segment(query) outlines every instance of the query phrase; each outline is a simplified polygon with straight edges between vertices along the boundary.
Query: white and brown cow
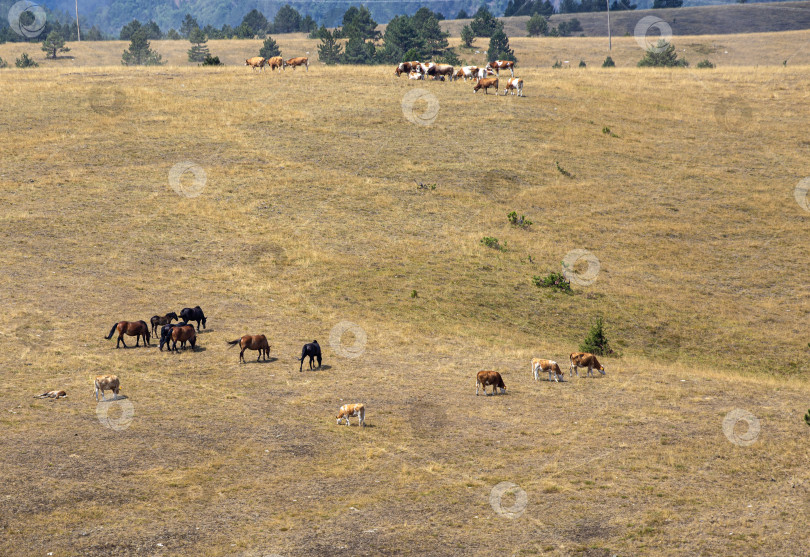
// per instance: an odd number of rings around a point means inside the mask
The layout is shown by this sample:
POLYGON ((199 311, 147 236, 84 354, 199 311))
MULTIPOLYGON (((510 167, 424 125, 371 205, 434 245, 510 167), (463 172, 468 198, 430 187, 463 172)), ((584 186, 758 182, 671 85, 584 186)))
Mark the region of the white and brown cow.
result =
POLYGON ((266 61, 263 57, 259 56, 257 57, 253 57, 245 60, 245 66, 251 66, 253 70, 260 67, 264 72, 264 66, 266 61))
POLYGON ((476 380, 476 396, 478 396, 480 386, 484 393, 487 397, 486 387, 491 385, 493 388, 492 394, 496 395, 499 388, 502 395, 506 393, 506 388, 501 375, 495 371, 482 370, 478 372, 476 380))
POLYGON ((508 79, 506 86, 504 90, 504 96, 511 92, 513 96, 516 92, 518 97, 523 96, 523 80, 520 78, 515 78, 513 77, 508 79))
POLYGON ((434 79, 442 78, 443 79, 451 79, 453 75, 454 71, 454 66, 447 64, 436 64, 434 68, 433 73, 434 79))
POLYGON ((409 74, 409 79, 412 80, 424 80, 424 75, 421 73, 417 71, 411 71, 409 74))
POLYGON ((485 94, 488 94, 488 89, 494 86, 496 97, 498 93, 498 89, 499 81, 497 77, 494 78, 488 78, 478 79, 476 86, 474 86, 473 92, 475 93, 482 88, 485 90, 485 94))
POLYGON ((596 356, 590 353, 571 353, 569 357, 570 363, 569 375, 572 376, 575 370, 578 378, 578 367, 587 368, 588 370, 586 376, 593 376, 593 369, 597 369, 602 375, 606 374, 603 366, 597 360, 596 356))
POLYGON ((109 390, 113 392, 114 396, 113 400, 117 400, 119 392, 120 386, 119 378, 115 375, 102 375, 96 377, 94 382, 95 390, 95 395, 97 402, 99 393, 101 394, 102 400, 106 400, 104 393, 105 390, 109 390))
POLYGON ((308 57, 294 57, 284 62, 283 67, 286 71, 286 66, 291 66, 294 71, 296 67, 301 66, 305 66, 308 72, 308 57))
POLYGON ((515 61, 508 61, 496 60, 496 61, 488 63, 487 66, 488 69, 493 69, 499 76, 499 71, 502 69, 509 69, 512 77, 514 77, 514 69, 515 61))
POLYGON ((403 62, 399 64, 394 73, 398 78, 402 73, 409 74, 414 70, 419 66, 419 61, 412 61, 410 62, 403 62))
POLYGON ((365 406, 361 403, 357 403, 355 404, 347 404, 340 407, 337 417, 337 424, 340 425, 341 421, 345 419, 346 425, 350 426, 349 417, 358 417, 359 421, 358 426, 364 426, 365 414, 365 406))
POLYGON ((531 362, 531 367, 534 378, 534 380, 538 380, 540 372, 547 372, 549 375, 549 381, 552 381, 552 373, 554 376, 554 380, 557 382, 563 381, 563 374, 557 362, 552 360, 534 358, 531 362))
POLYGON ((475 79, 480 69, 476 66, 464 66, 458 70, 455 74, 453 78, 454 80, 461 79, 467 80, 468 79, 475 79))
POLYGON ((39 395, 33 397, 41 399, 46 398, 58 399, 66 397, 67 395, 66 391, 62 390, 53 390, 51 391, 45 392, 39 395))
POLYGON ((434 76, 436 71, 436 64, 432 62, 426 63, 419 63, 415 69, 420 72, 426 76, 434 76))

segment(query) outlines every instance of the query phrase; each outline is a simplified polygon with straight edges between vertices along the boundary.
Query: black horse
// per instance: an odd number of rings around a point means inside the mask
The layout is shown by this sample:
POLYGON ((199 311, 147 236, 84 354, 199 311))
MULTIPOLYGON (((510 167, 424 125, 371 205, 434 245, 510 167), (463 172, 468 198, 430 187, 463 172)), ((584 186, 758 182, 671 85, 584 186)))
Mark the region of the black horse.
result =
POLYGON ((161 326, 170 323, 174 320, 180 320, 175 312, 171 312, 162 316, 156 315, 151 318, 152 332, 152 336, 157 336, 157 329, 161 326))
POLYGON ((319 369, 321 366, 322 360, 321 349, 316 339, 311 343, 305 344, 302 349, 302 356, 300 360, 301 363, 299 371, 300 373, 302 371, 303 361, 307 355, 309 358, 309 366, 311 370, 314 369, 313 360, 317 358, 319 369))
POLYGON ((206 328, 206 318, 200 306, 196 306, 193 308, 185 308, 181 310, 180 315, 180 320, 187 322, 196 321, 197 325, 197 331, 201 330, 200 329, 200 322, 202 322, 203 328, 206 328))
MULTIPOLYGON (((180 326, 184 326, 188 324, 187 322, 181 322, 174 324, 170 323, 163 326, 161 330, 161 334, 159 346, 161 352, 164 344, 168 346, 171 341, 171 332, 174 327, 180 326)), ((185 347, 185 343, 184 340, 181 344, 181 347, 185 347)))

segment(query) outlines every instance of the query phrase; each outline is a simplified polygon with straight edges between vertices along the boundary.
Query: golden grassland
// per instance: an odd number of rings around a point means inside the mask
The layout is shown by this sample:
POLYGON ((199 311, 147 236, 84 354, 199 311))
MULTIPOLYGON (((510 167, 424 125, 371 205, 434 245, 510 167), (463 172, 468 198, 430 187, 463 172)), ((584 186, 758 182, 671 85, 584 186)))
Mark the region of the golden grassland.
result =
MULTIPOLYGON (((794 187, 808 175, 808 66, 770 65, 729 48, 741 66, 714 70, 548 69, 547 41, 536 40, 519 51, 527 98, 473 95, 470 83, 411 82, 391 75, 391 67, 323 67, 273 74, 231 65, 219 69, 183 67, 181 44, 163 68, 122 68, 117 47, 94 66, 81 67, 89 42, 74 50, 76 66, 0 71, 2 270, 1 352, 0 551, 3 555, 376 555, 390 553, 457 555, 802 554, 808 543, 807 400, 807 213, 794 199, 794 187), (199 303, 210 319, 195 353, 170 354, 154 348, 119 349, 101 337, 120 319, 136 320, 199 303), (607 376, 559 383, 533 382, 527 364, 534 355, 565 361, 599 314, 620 357, 604 358, 607 376), (536 289, 530 278, 558 270, 567 252, 585 248, 600 260, 596 281, 565 296, 536 289), (91 399, 92 376, 116 372, 134 413, 128 428, 116 431, 100 424, 97 409, 118 420, 120 408, 91 399), (225 343, 247 333, 268 334, 273 362, 241 364, 225 343), (506 480, 526 491, 525 514, 510 520, 490 506, 491 489, 506 480), (737 407, 755 414, 761 431, 750 446, 729 442, 721 424, 737 407), (199 197, 181 197, 168 185, 171 168, 189 160, 206 173, 199 197), (474 374, 481 368, 501 371, 510 394, 500 397, 474 397, 474 374), (336 427, 333 417, 341 403, 366 402, 368 429, 336 427), (418 87, 434 96, 414 105, 417 117, 437 108, 435 121, 424 127, 405 120, 402 100, 418 87), (324 347, 324 369, 299 373, 296 354, 314 338, 324 347), (535 222, 527 231, 510 227, 505 215, 515 209, 535 222), (69 391, 66 401, 38 401, 30 396, 55 387, 69 391), (330 332, 347 320, 362 328, 330 344, 330 332), (346 357, 345 347, 367 337, 359 358, 346 357), (506 251, 481 246, 483 236, 498 237, 506 251)), ((753 36, 750 50, 779 58, 796 37, 775 36, 772 48, 753 36)), ((594 42, 565 39, 573 52, 602 57, 594 42)), ((220 45, 237 62, 245 42, 232 41, 220 45)), ((628 67, 642 52, 629 50, 614 57, 628 67)), ((734 46, 735 37, 701 39, 734 46)), ((3 59, 19 45, 1 45, 3 59)))

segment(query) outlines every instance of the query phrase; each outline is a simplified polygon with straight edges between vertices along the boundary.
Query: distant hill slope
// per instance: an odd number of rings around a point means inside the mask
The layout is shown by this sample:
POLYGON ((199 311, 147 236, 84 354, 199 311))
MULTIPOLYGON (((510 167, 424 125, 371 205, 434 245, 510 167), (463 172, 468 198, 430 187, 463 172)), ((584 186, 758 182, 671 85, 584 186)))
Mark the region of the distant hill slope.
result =
MULTIPOLYGON (((810 29, 810 2, 780 2, 776 3, 736 4, 714 6, 684 7, 683 8, 610 12, 612 36, 633 35, 636 24, 644 16, 653 15, 668 23, 674 35, 695 35, 773 32, 810 29)), ((557 15, 551 16, 550 21, 553 25, 575 18, 581 22, 585 36, 607 36, 607 13, 601 12, 557 15)), ((528 16, 503 18, 507 35, 511 37, 527 36, 526 27, 528 16)), ((442 22, 443 29, 450 32, 452 36, 459 36, 462 27, 471 20, 451 20, 442 22)))

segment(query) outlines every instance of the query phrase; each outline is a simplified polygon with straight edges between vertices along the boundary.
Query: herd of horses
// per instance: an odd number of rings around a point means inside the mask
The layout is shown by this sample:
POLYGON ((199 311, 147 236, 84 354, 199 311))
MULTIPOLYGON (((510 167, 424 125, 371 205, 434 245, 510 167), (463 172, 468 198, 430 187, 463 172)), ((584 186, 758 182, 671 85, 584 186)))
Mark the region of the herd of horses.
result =
MULTIPOLYGON (((169 351, 179 352, 176 344, 180 342, 180 349, 185 349, 188 342, 192 351, 196 349, 196 338, 201 326, 207 329, 207 318, 199 305, 192 308, 183 308, 179 314, 172 312, 153 316, 150 321, 151 327, 144 321, 120 321, 114 324, 105 339, 110 340, 117 331, 118 335, 116 348, 127 347, 123 336, 136 336, 136 347, 140 346, 141 338, 145 346, 150 346, 150 340, 160 332, 159 350, 162 351, 165 345, 169 351), (196 330, 192 323, 196 321, 196 330)), ((239 345, 241 349, 239 361, 245 363, 244 352, 249 349, 259 351, 258 360, 270 361, 270 345, 264 333, 255 335, 245 335, 226 344, 233 346, 239 345)), ((313 361, 317 360, 317 369, 322 366, 322 355, 320 345, 316 340, 303 346, 300 361, 299 371, 303 371, 303 360, 309 356, 309 370, 316 369, 313 361)))

